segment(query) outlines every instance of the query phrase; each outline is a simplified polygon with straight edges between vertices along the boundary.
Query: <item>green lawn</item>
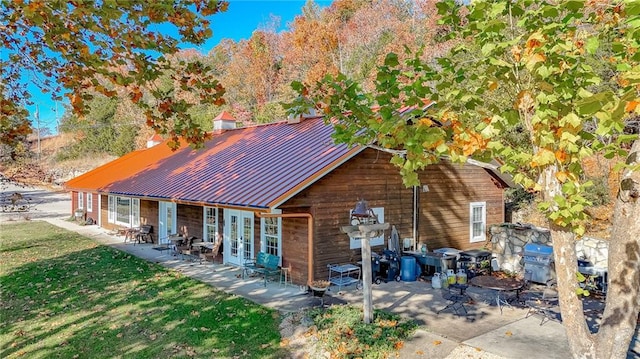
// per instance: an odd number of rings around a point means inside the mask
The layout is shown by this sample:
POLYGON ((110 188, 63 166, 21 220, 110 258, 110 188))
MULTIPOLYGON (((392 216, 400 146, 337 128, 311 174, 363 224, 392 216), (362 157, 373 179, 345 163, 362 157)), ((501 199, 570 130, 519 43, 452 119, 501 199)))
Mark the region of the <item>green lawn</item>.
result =
POLYGON ((176 272, 96 243, 85 237, 42 222, 25 222, 0 226, 0 358, 160 358, 183 357, 214 358, 283 358, 286 354, 281 349, 278 327, 280 320, 278 313, 239 297, 227 294, 176 272))

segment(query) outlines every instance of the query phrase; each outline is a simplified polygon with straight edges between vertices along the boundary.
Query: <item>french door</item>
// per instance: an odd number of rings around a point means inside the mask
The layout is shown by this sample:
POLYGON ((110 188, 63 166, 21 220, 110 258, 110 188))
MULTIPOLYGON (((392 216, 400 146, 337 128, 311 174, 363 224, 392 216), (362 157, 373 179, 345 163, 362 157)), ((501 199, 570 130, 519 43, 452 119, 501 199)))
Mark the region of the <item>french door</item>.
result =
POLYGON ((171 202, 159 201, 159 214, 158 243, 163 244, 168 244, 169 242, 168 237, 172 234, 177 233, 177 207, 175 202, 171 202))
POLYGON ((224 252, 225 262, 237 265, 243 265, 246 260, 254 258, 254 247, 253 243, 254 233, 253 221, 254 222, 253 212, 234 210, 225 210, 224 235, 225 241, 224 246, 224 252))

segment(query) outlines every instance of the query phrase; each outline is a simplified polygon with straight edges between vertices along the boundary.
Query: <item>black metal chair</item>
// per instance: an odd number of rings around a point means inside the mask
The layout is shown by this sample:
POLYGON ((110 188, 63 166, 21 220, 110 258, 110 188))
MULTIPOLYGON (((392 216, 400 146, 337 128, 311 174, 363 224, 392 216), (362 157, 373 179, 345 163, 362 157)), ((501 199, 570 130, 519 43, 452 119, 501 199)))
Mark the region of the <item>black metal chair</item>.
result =
POLYGON ((558 294, 555 280, 550 280, 542 291, 541 295, 526 300, 525 305, 529 308, 525 318, 534 315, 539 314, 541 318, 540 326, 551 320, 559 320, 559 311, 558 294))
POLYGON ((468 302, 469 298, 466 293, 467 285, 459 284, 453 284, 446 287, 441 288, 442 297, 449 303, 446 306, 437 311, 438 316, 441 312, 452 309, 456 315, 460 316, 459 311, 463 311, 465 316, 468 315, 467 309, 463 304, 468 302))

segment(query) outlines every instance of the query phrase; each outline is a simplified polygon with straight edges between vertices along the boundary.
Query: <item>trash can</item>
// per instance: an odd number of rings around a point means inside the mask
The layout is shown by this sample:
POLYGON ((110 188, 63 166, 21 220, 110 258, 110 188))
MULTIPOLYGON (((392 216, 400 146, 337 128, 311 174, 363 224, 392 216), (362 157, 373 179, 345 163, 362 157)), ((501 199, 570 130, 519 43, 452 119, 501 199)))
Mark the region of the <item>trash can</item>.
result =
POLYGON ((415 257, 411 256, 402 256, 401 259, 401 279, 404 281, 416 281, 417 277, 416 276, 416 261, 415 257))
POLYGON ((529 243, 524 246, 524 254, 523 258, 524 262, 525 278, 526 279, 533 282, 545 284, 554 277, 552 272, 553 252, 553 247, 537 243, 529 243))

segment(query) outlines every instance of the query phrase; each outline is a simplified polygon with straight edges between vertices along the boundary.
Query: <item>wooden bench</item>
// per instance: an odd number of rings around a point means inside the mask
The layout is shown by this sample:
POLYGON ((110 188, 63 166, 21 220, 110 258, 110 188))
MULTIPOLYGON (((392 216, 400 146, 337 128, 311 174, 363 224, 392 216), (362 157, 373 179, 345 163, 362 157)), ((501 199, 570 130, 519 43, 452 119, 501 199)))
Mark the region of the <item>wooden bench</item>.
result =
POLYGON ((280 276, 281 272, 279 266, 280 261, 280 257, 270 254, 263 252, 259 252, 255 260, 249 260, 244 263, 243 272, 243 280, 251 273, 256 273, 264 277, 264 285, 266 288, 268 277, 277 275, 280 276))

